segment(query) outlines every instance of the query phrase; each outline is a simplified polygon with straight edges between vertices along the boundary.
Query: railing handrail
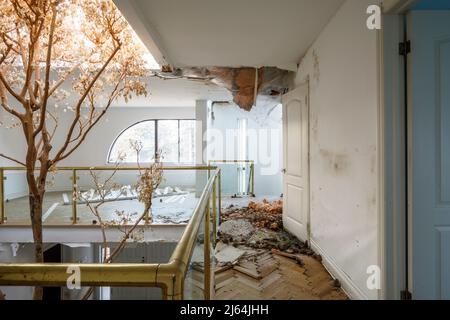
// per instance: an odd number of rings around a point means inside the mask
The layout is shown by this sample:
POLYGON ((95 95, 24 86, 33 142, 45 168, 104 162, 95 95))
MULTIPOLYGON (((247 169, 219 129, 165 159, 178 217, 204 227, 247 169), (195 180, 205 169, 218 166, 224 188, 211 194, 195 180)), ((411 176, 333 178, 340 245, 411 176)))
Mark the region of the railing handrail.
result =
MULTIPOLYGON (((65 166, 57 167, 53 170, 58 171, 70 171, 74 170, 81 171, 108 171, 115 170, 119 171, 136 170, 142 170, 146 168, 144 164, 141 166, 95 166, 65 166)), ((162 166, 160 170, 212 170, 217 169, 217 166, 195 165, 187 165, 185 166, 162 166)), ((28 168, 21 166, 4 166, 0 168, 0 170, 7 171, 26 171, 28 168)), ((35 167, 35 171, 39 171, 41 167, 35 167)))
MULTIPOLYGON (((210 239, 209 234, 210 214, 209 209, 211 193, 215 191, 215 184, 220 178, 220 169, 215 168, 211 174, 196 206, 193 214, 187 226, 168 263, 162 264, 126 264, 120 263, 100 264, 81 264, 77 263, 65 264, 37 263, 5 264, 0 264, 0 285, 26 286, 61 286, 66 285, 68 277, 68 268, 79 268, 81 276, 81 286, 155 286, 163 289, 163 297, 167 299, 183 299, 183 285, 185 277, 194 248, 197 234, 201 225, 202 218, 205 222, 205 238, 204 242, 205 256, 209 257, 210 239)), ((205 297, 209 297, 206 291, 210 289, 206 285, 211 274, 209 259, 205 262, 205 297)), ((216 209, 214 206, 213 211, 214 224, 216 221, 216 209)))
POLYGON ((207 211, 206 209, 209 204, 209 200, 216 177, 218 174, 218 169, 208 181, 198 201, 193 214, 180 240, 171 257, 171 261, 179 261, 187 265, 187 263, 192 255, 192 252, 188 252, 185 248, 193 248, 192 244, 195 242, 195 237, 202 220, 207 211), (204 214, 196 214, 199 212, 204 214))
MULTIPOLYGON (((59 171, 68 171, 72 172, 72 192, 76 192, 77 186, 76 181, 78 171, 85 171, 140 171, 145 169, 145 165, 139 166, 117 166, 110 165, 108 166, 67 166, 55 167, 51 173, 55 173, 59 171)), ((0 225, 3 225, 5 221, 4 190, 5 192, 4 183, 5 173, 8 171, 26 171, 28 168, 21 166, 6 166, 4 167, 0 167, 0 225)), ((164 166, 160 167, 162 171, 202 170, 207 170, 209 177, 211 170, 217 169, 217 166, 205 165, 164 166)), ((76 199, 72 201, 72 214, 71 219, 73 225, 76 225, 78 220, 77 207, 77 201, 76 199)), ((146 225, 150 224, 148 213, 147 213, 144 220, 146 225)), ((33 171, 39 171, 41 167, 36 167, 33 171)))
POLYGON ((254 163, 254 160, 210 160, 207 162, 212 163, 254 163))

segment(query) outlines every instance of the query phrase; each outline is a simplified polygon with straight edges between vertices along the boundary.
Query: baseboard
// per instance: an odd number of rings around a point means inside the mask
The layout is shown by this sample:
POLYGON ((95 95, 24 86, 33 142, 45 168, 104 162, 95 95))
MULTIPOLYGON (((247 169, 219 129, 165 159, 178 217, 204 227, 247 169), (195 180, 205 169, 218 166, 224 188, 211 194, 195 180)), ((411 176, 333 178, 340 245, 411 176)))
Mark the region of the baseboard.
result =
POLYGON ((4 197, 6 201, 14 200, 20 198, 24 197, 28 195, 28 191, 25 191, 21 192, 17 192, 6 194, 5 193, 5 197, 4 197))
POLYGON ((341 287, 350 299, 355 300, 369 300, 369 298, 363 293, 340 267, 336 264, 334 260, 327 255, 324 250, 321 249, 320 246, 311 239, 310 241, 312 250, 321 255, 323 265, 332 276, 333 278, 337 278, 341 283, 341 287))

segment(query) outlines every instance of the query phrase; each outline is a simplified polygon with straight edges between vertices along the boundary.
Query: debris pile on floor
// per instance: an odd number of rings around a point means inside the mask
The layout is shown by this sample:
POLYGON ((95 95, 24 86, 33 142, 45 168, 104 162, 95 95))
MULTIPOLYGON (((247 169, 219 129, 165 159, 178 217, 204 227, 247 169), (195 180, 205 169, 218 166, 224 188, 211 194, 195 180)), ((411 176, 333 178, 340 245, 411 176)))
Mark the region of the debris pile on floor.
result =
POLYGON ((222 214, 222 221, 245 219, 251 222, 255 227, 260 228, 267 228, 273 230, 279 230, 283 228, 282 221, 282 200, 277 200, 270 202, 265 199, 259 203, 251 201, 247 207, 235 207, 232 205, 224 212, 222 214))
POLYGON ((237 207, 231 206, 222 213, 222 223, 219 228, 219 238, 223 243, 235 246, 243 245, 251 248, 268 250, 275 249, 287 252, 291 254, 297 253, 314 256, 314 253, 305 244, 287 232, 283 230, 282 219, 282 200, 277 200, 270 202, 265 199, 261 203, 250 201, 247 207, 237 207))
POLYGON ((292 235, 283 230, 282 219, 282 200, 277 200, 270 202, 265 199, 261 202, 249 202, 247 206, 241 207, 231 205, 221 214, 222 222, 218 231, 218 241, 215 248, 216 270, 216 293, 220 299, 230 299, 234 297, 249 298, 265 298, 272 299, 280 297, 291 298, 345 299, 346 297, 339 289, 332 277, 327 273, 321 264, 321 256, 315 253, 305 244, 292 235), (285 292, 280 292, 278 283, 284 283, 295 291, 285 292), (305 278, 305 283, 292 282, 291 274, 305 278), (310 284, 317 280, 318 288, 310 284))

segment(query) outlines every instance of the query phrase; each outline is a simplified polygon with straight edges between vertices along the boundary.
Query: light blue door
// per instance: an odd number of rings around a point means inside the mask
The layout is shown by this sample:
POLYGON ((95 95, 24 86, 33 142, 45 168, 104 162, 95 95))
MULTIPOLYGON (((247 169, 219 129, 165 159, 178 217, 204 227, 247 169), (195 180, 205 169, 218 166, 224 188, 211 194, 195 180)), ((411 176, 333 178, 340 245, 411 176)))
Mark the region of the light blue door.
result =
POLYGON ((412 48, 409 58, 410 84, 410 110, 412 118, 412 194, 412 269, 412 290, 414 299, 450 299, 450 11, 421 11, 409 13, 408 32, 412 48))

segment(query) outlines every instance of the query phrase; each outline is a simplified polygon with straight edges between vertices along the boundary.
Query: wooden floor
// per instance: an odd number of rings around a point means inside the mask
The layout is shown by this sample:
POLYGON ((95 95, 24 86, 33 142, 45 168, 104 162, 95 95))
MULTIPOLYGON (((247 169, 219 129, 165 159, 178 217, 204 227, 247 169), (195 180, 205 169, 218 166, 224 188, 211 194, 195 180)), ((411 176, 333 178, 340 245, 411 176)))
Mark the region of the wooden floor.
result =
POLYGON ((301 256, 305 265, 301 266, 291 259, 275 255, 269 252, 266 254, 262 255, 253 261, 245 261, 232 268, 217 270, 215 279, 216 285, 215 300, 344 300, 348 299, 341 289, 336 287, 332 278, 319 261, 309 256, 301 256))

